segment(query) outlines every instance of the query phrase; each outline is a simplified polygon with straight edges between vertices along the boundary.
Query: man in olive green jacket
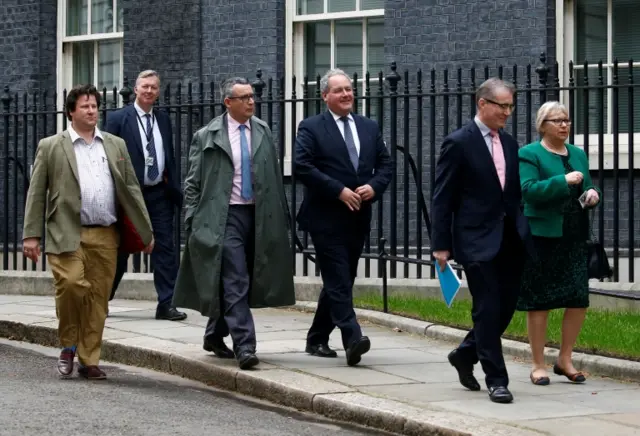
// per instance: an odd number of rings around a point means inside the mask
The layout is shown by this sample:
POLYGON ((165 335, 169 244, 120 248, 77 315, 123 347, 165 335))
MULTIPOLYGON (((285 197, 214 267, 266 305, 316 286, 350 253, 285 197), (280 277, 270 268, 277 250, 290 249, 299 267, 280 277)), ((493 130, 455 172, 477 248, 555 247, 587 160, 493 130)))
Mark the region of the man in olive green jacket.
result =
POLYGON ((269 127, 254 115, 253 87, 245 79, 235 78, 226 81, 221 88, 227 112, 213 120, 194 135, 189 154, 189 169, 184 188, 185 200, 186 245, 175 288, 173 302, 175 306, 193 309, 210 318, 206 329, 203 348, 223 358, 237 358, 240 369, 247 369, 257 364, 255 328, 250 308, 285 306, 295 304, 292 251, 289 239, 288 209, 276 150, 269 127), (233 351, 226 346, 223 338, 230 333, 233 341, 233 351))
POLYGON ((101 94, 92 85, 78 85, 70 91, 66 100, 67 115, 72 124, 66 131, 41 140, 38 146, 27 196, 23 233, 23 249, 25 256, 37 262, 40 252, 40 242, 43 235, 43 215, 46 223, 46 253, 54 276, 59 339, 63 348, 58 363, 58 370, 62 376, 69 376, 73 373, 76 350, 80 364, 79 375, 96 381, 107 377, 98 366, 103 331, 108 309, 108 301, 115 271, 118 248, 120 240, 118 217, 122 212, 128 217, 146 246, 145 253, 153 249, 153 236, 150 221, 124 141, 96 128, 101 94))

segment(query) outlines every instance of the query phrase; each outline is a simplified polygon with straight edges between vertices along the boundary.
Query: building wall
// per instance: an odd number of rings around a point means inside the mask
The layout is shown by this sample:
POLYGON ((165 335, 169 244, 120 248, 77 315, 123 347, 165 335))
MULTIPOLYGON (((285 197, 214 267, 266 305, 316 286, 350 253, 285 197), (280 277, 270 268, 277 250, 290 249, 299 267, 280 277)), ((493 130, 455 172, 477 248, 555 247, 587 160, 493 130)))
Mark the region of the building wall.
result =
POLYGON ((389 62, 395 61, 403 68, 414 70, 420 68, 424 70, 462 67, 467 69, 473 66, 524 65, 536 61, 541 52, 553 52, 555 41, 550 39, 549 34, 555 36, 555 0, 451 0, 445 1, 425 0, 385 0, 385 53, 389 62))
POLYGON ((3 89, 7 84, 12 92, 39 90, 46 90, 50 92, 55 89, 56 77, 56 18, 57 0, 3 0, 0 5, 0 52, 2 60, 0 70, 0 84, 3 89))
POLYGON ((149 0, 121 0, 123 11, 124 33, 124 77, 128 77, 132 89, 138 73, 146 69, 156 69, 161 76, 163 84, 197 82, 201 79, 200 36, 200 0, 159 1, 149 0))

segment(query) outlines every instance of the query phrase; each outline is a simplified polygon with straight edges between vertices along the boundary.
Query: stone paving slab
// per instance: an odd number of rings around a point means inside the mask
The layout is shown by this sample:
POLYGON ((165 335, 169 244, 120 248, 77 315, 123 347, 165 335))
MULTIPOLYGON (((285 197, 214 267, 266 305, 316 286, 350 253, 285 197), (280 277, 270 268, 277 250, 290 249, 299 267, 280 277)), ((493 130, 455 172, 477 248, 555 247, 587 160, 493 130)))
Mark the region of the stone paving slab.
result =
MULTIPOLYGON (((640 384, 590 376, 584 385, 575 385, 551 374, 552 384, 546 387, 533 386, 528 380, 529 365, 520 358, 506 358, 515 402, 506 406, 490 403, 486 390, 471 393, 460 386, 455 372, 445 359, 453 344, 363 322, 363 332, 372 339, 372 348, 357 367, 347 367, 338 330, 331 336, 330 344, 340 352, 337 359, 315 358, 304 353, 305 336, 313 314, 292 310, 261 309, 254 311, 258 340, 258 355, 262 362, 255 371, 239 371, 234 361, 218 359, 201 348, 206 319, 194 311, 186 311, 190 317, 182 323, 154 320, 155 303, 146 301, 113 300, 105 331, 104 358, 128 364, 139 364, 304 410, 313 411, 335 419, 348 420, 407 435, 440 434, 568 435, 640 435, 640 384)), ((26 331, 14 323, 24 324, 33 330, 26 340, 39 341, 51 346, 55 340, 56 323, 53 298, 12 295, 0 295, 0 333, 26 331)), ((476 374, 481 381, 481 368, 476 366, 476 374)))

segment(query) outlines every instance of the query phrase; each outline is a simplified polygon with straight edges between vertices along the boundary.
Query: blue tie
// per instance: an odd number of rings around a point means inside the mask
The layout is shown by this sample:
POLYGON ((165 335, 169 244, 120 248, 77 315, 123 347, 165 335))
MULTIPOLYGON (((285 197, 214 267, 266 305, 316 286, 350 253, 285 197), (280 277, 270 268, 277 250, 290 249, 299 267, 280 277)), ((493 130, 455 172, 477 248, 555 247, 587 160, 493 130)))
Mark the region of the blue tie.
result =
POLYGON ((146 147, 149 155, 149 157, 153 159, 153 163, 148 169, 147 175, 151 182, 154 182, 157 178, 159 174, 159 169, 158 165, 153 133, 151 123, 151 115, 146 113, 147 123, 146 130, 147 138, 150 138, 146 147))
POLYGON ((251 160, 247 138, 245 133, 246 125, 239 125, 240 133, 241 157, 241 180, 242 184, 241 193, 241 197, 245 200, 251 200, 253 197, 252 183, 251 168, 251 160))
POLYGON ((349 123, 349 118, 345 116, 339 119, 344 122, 344 139, 347 146, 348 153, 352 164, 355 170, 357 171, 359 164, 359 159, 358 154, 352 132, 349 123))

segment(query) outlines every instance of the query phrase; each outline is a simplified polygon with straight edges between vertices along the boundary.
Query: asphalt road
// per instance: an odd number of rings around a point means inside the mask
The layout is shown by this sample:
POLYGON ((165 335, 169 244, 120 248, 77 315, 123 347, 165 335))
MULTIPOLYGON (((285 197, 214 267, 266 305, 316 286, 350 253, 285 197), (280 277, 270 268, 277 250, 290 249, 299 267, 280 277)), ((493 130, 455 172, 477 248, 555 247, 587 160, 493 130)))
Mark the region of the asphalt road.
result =
POLYGON ((21 343, 14 343, 0 339, 0 436, 41 436, 45 435, 68 436, 134 436, 195 435, 274 436, 325 436, 333 431, 345 436, 382 435, 372 430, 348 427, 309 415, 213 389, 181 378, 124 365, 103 365, 109 380, 89 382, 77 377, 67 380, 60 379, 55 368, 58 350, 21 343))

